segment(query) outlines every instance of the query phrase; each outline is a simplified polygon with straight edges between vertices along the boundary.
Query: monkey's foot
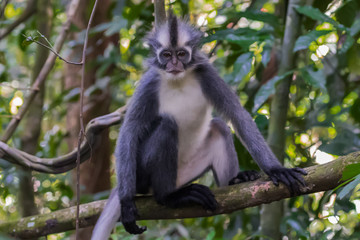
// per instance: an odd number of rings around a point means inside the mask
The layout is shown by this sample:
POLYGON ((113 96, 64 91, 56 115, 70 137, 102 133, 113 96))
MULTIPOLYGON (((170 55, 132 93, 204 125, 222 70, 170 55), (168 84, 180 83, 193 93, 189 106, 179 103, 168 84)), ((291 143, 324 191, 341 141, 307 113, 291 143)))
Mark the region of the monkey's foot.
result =
POLYGON ((147 228, 144 226, 138 226, 136 223, 136 217, 138 217, 137 209, 133 200, 129 201, 122 201, 121 204, 121 221, 126 231, 130 233, 131 234, 140 234, 144 232, 147 228))
POLYGON ((214 196, 214 195, 208 187, 198 184, 192 184, 182 188, 168 195, 163 202, 166 206, 170 207, 175 208, 186 206, 194 203, 203 206, 207 210, 215 211, 218 206, 218 204, 214 196))
POLYGON ((253 181, 259 178, 260 178, 260 174, 257 171, 251 170, 247 171, 243 171, 238 173, 238 175, 229 181, 229 185, 232 185, 241 183, 251 181, 253 181))

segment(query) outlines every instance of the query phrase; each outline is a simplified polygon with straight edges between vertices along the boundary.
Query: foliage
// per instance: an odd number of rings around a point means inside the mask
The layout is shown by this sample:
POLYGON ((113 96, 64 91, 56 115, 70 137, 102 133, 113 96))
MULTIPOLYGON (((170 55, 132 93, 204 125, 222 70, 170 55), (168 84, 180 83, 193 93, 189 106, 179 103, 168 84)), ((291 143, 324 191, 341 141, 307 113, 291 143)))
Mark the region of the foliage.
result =
MULTIPOLYGON (((270 104, 277 84, 286 76, 293 75, 287 123, 286 165, 303 167, 332 160, 336 156, 360 150, 360 84, 359 69, 360 43, 359 39, 360 31, 359 2, 354 0, 334 1, 314 1, 313 5, 297 7, 297 12, 303 16, 302 31, 295 44, 294 51, 297 55, 296 68, 282 76, 276 75, 278 64, 275 60, 280 51, 284 28, 284 19, 275 10, 284 9, 282 1, 213 1, 176 0, 168 2, 177 15, 188 16, 189 20, 205 32, 202 48, 207 53, 213 52, 215 56, 211 58, 221 74, 239 95, 239 99, 252 114, 265 137, 267 133, 270 104)), ((107 36, 120 34, 119 45, 108 45, 104 55, 97 60, 101 65, 96 77, 109 82, 112 90, 112 110, 124 104, 132 94, 144 68, 144 61, 149 51, 142 39, 152 27, 154 9, 150 1, 128 0, 123 2, 114 0, 111 11, 112 21, 91 28, 93 33, 102 32, 107 36), (116 66, 109 75, 108 70, 110 66, 116 66)), ((332 192, 319 193, 293 198, 287 201, 287 213, 282 222, 281 232, 290 239, 360 239, 359 218, 360 196, 357 185, 360 181, 360 168, 357 164, 344 173, 344 178, 349 184, 332 192)), ((128 235, 120 225, 111 239, 236 239, 259 238, 259 212, 257 207, 228 215, 205 218, 170 221, 147 221, 148 231, 141 237, 128 235)), ((5 39, 0 42, 0 136, 15 113, 21 105, 29 87, 31 69, 34 63, 35 44, 24 44, 29 36, 37 36, 33 17, 17 28, 5 39)), ((64 62, 58 61, 47 82, 43 121, 44 125, 37 153, 41 157, 51 157, 69 152, 65 141, 65 115, 68 104, 79 100, 79 88, 64 91, 61 80, 64 75, 64 62)), ((37 203, 42 213, 69 206, 73 195, 67 174, 57 176, 34 173, 34 188, 37 203)), ((15 167, 0 159, 0 221, 17 218, 16 195, 18 180, 15 167)), ((24 1, 11 1, 5 8, 4 16, 0 20, 0 28, 5 28, 25 10, 24 1)), ((52 42, 60 25, 64 22, 65 1, 53 1, 54 23, 52 42)), ((253 169, 255 165, 242 145, 235 141, 242 169, 253 169)), ((19 138, 25 130, 21 125, 9 144, 19 147, 19 138)), ((93 85, 85 92, 89 96, 106 85, 93 85)), ((82 44, 82 39, 67 42, 67 49, 82 44)), ((109 138, 115 141, 118 129, 110 129, 109 138)), ((199 181, 212 185, 211 176, 207 175, 199 181)), ((54 235, 51 239, 63 239, 67 234, 54 235)), ((86 196, 87 202, 99 196, 86 196)))

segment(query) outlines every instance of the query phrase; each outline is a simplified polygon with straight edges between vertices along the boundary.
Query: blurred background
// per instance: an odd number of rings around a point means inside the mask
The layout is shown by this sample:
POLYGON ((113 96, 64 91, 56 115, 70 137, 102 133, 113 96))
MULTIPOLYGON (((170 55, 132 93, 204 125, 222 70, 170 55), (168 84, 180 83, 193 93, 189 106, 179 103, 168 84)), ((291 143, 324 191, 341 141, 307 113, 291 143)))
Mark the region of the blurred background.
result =
MULTIPOLYGON (((297 25, 290 25, 287 29, 295 31, 296 37, 289 52, 289 44, 284 39, 285 25, 289 2, 285 0, 214 0, 165 0, 166 8, 172 8, 177 16, 182 16, 205 33, 201 48, 208 55, 224 79, 238 94, 240 101, 252 115, 265 138, 273 149, 280 143, 280 157, 287 167, 304 167, 325 163, 360 149, 360 1, 354 0, 289 1, 303 5, 294 6, 299 18, 297 25), (282 120, 286 131, 271 131, 271 108, 279 108, 283 113, 282 120), (290 82, 285 97, 289 101, 284 110, 276 104, 277 86, 286 81, 290 82), (293 65, 288 68, 284 67, 283 56, 290 52, 295 55, 293 65), (271 142, 271 138, 275 136, 282 141, 271 142)), ((111 239, 233 239, 360 239, 360 195, 356 186, 360 182, 358 177, 350 188, 301 196, 285 200, 272 207, 255 207, 225 215, 203 218, 175 220, 141 221, 141 225, 147 225, 148 230, 140 236, 130 236, 119 223, 111 239)), ((124 105, 131 96, 146 67, 144 61, 150 51, 143 38, 154 25, 154 6, 151 1, 133 0, 101 0, 98 6, 90 34, 85 80, 85 93, 84 114, 85 122, 115 110, 124 105)), ((1 0, 0 8, 0 137, 4 134, 6 128, 24 102, 34 81, 48 56, 49 50, 37 44, 32 40, 53 44, 67 18, 66 11, 69 0, 1 0)), ((58 60, 20 125, 7 143, 11 146, 37 156, 50 158, 66 154, 77 146, 79 127, 79 108, 81 67, 58 60)), ((55 175, 27 171, 0 158, 0 223, 26 216, 50 212, 74 205, 76 176, 74 172, 55 175)), ((113 152, 119 126, 114 126, 104 132, 101 145, 93 154, 92 159, 81 165, 81 203, 107 198, 110 188, 116 183, 113 152)), ((70 29, 70 33, 60 54, 65 59, 77 62, 81 61, 85 31, 94 0, 81 0, 80 7, 70 29)), ((241 168, 245 170, 258 168, 238 139, 234 138, 241 168)), ((73 232, 48 235, 51 240, 72 238, 73 232)), ((215 185, 210 173, 198 181, 209 186, 215 185)), ((91 229, 84 229, 81 239, 89 239, 91 229)), ((355 169, 360 174, 360 166, 355 169)), ((8 239, 4 234, 0 239, 8 239)))

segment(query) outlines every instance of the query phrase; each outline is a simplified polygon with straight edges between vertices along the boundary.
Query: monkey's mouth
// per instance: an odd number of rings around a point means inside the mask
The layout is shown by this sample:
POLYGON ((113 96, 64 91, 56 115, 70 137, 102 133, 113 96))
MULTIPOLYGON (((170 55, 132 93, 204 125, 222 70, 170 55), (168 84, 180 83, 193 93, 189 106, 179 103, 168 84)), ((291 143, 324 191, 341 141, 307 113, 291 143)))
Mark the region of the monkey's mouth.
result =
POLYGON ((166 71, 169 73, 175 75, 182 73, 184 71, 175 70, 171 70, 173 71, 166 71))

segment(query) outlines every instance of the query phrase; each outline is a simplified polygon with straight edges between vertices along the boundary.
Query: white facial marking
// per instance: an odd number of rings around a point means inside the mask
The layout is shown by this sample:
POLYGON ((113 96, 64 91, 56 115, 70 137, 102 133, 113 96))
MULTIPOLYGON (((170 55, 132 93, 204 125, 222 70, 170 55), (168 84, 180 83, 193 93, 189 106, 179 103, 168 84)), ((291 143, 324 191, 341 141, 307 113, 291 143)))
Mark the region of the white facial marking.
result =
POLYGON ((168 31, 167 25, 163 25, 159 30, 158 32, 157 39, 163 47, 166 47, 170 45, 170 39, 168 31))
POLYGON ((185 46, 186 42, 188 42, 190 39, 190 37, 188 33, 182 25, 184 24, 181 24, 183 23, 179 24, 178 33, 178 40, 177 44, 180 48, 181 47, 185 46))

